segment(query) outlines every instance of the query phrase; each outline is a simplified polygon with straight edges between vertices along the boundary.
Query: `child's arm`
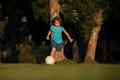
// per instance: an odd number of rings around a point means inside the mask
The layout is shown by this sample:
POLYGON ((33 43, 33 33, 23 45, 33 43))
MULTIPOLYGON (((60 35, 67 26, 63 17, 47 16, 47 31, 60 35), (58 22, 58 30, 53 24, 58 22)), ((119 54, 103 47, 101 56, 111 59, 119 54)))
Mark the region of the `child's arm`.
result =
POLYGON ((50 32, 49 30, 47 35, 46 40, 50 40, 51 30, 50 32))
POLYGON ((63 31, 68 38, 70 42, 73 42, 73 40, 70 36, 66 30, 63 30, 63 31))

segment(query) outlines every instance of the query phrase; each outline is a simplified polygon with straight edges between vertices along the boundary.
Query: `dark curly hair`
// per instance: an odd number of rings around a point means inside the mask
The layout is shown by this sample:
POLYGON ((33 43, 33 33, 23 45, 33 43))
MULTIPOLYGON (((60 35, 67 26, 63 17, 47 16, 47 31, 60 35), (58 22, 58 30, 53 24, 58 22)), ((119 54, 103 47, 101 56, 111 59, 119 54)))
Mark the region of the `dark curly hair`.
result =
POLYGON ((52 22, 52 25, 55 25, 55 21, 59 21, 61 25, 62 23, 62 21, 60 17, 57 16, 53 18, 51 22, 52 22))

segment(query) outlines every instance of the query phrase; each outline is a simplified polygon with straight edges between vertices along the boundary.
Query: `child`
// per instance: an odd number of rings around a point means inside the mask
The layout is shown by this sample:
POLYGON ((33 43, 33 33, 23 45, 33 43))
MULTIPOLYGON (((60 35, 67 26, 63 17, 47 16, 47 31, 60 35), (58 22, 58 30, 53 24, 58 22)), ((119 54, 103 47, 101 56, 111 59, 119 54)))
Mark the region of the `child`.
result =
POLYGON ((51 36, 51 47, 52 49, 50 55, 54 57, 56 62, 58 57, 59 55, 60 50, 61 52, 62 44, 62 40, 63 42, 62 37, 62 33, 63 31, 65 35, 66 35, 70 42, 74 41, 73 40, 68 33, 61 25, 61 19, 59 17, 55 17, 54 19, 53 17, 52 24, 49 31, 48 32, 46 39, 49 40, 50 40, 50 34, 51 36))

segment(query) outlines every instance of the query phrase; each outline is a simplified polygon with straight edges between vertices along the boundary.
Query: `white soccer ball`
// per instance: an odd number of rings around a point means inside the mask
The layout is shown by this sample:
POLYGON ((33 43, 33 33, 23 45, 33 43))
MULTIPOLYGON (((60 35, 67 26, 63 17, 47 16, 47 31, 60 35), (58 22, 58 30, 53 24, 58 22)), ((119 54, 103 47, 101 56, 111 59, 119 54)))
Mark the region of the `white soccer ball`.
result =
POLYGON ((45 60, 46 64, 54 64, 55 62, 55 61, 54 57, 50 56, 47 56, 45 60))

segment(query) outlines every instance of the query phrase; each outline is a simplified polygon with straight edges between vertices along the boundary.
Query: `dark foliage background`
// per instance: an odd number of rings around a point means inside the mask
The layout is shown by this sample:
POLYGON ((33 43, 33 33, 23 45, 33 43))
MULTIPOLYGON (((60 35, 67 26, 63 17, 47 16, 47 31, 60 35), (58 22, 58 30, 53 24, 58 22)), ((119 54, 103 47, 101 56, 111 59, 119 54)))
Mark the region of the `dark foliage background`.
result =
MULTIPOLYGON (((0 0, 0 6, 1 4, 0 13, 0 21, 6 21, 7 24, 5 25, 4 29, 4 33, 0 33, 0 53, 1 53, 0 57, 3 62, 19 62, 19 57, 21 46, 25 48, 25 45, 33 46, 31 54, 29 54, 33 57, 28 59, 33 59, 33 61, 31 60, 27 61, 34 62, 35 60, 33 54, 33 53, 37 55, 41 55, 41 53, 39 50, 40 45, 42 45, 42 42, 45 41, 47 46, 49 47, 49 43, 51 42, 45 40, 46 35, 48 30, 49 30, 49 2, 46 0, 47 1, 42 0, 38 3, 40 4, 36 4, 34 0, 0 0), (36 6, 40 6, 39 7, 38 13, 41 13, 42 16, 38 17, 34 17, 39 15, 37 14, 34 14, 34 12, 33 8, 37 9, 36 6), (27 21, 23 22, 20 20, 24 17, 28 18, 27 19, 27 21), (7 53, 3 54, 4 50, 7 53), (32 39, 31 37, 32 35, 32 39)), ((110 9, 110 11, 107 19, 103 25, 103 26, 99 35, 100 38, 99 38, 98 42, 96 59, 101 62, 119 63, 120 61, 120 48, 119 50, 120 45, 120 41, 119 34, 120 32, 118 28, 119 28, 120 19, 119 21, 120 15, 120 9, 119 11, 120 5, 120 0, 115 0, 117 1, 112 0, 108 0, 110 9), (102 45, 103 43, 108 44, 106 45, 102 45)), ((63 20, 65 26, 69 26, 68 25, 72 28, 66 28, 71 35, 73 32, 72 31, 78 32, 78 31, 77 27, 76 29, 72 27, 73 23, 71 24, 68 22, 64 22, 66 21, 65 18, 63 20)), ((67 53, 67 49, 69 50, 70 48, 66 48, 66 51, 68 58, 72 59, 72 54, 69 54, 70 52, 67 53)), ((43 54, 46 54, 43 56, 42 54, 42 59, 43 58, 49 53, 49 49, 47 49, 43 54)), ((83 52, 84 53, 84 46, 86 45, 82 45, 82 43, 79 44, 81 44, 80 48, 82 50, 83 48, 83 51, 81 53, 83 52)), ((77 33, 73 33, 76 35, 81 35, 80 39, 78 39, 82 42, 82 35, 77 33)), ((84 57, 85 54, 81 54, 81 58, 85 58, 84 57)), ((62 0, 61 0, 61 4, 63 3, 62 0)), ((68 43, 67 46, 70 46, 68 43)), ((64 15, 60 15, 64 17, 64 15)), ((74 20, 70 20, 73 21, 74 23, 74 20)), ((37 62, 38 60, 40 64, 40 62, 38 59, 37 62)), ((1 28, 0 29, 3 32, 1 28)))

